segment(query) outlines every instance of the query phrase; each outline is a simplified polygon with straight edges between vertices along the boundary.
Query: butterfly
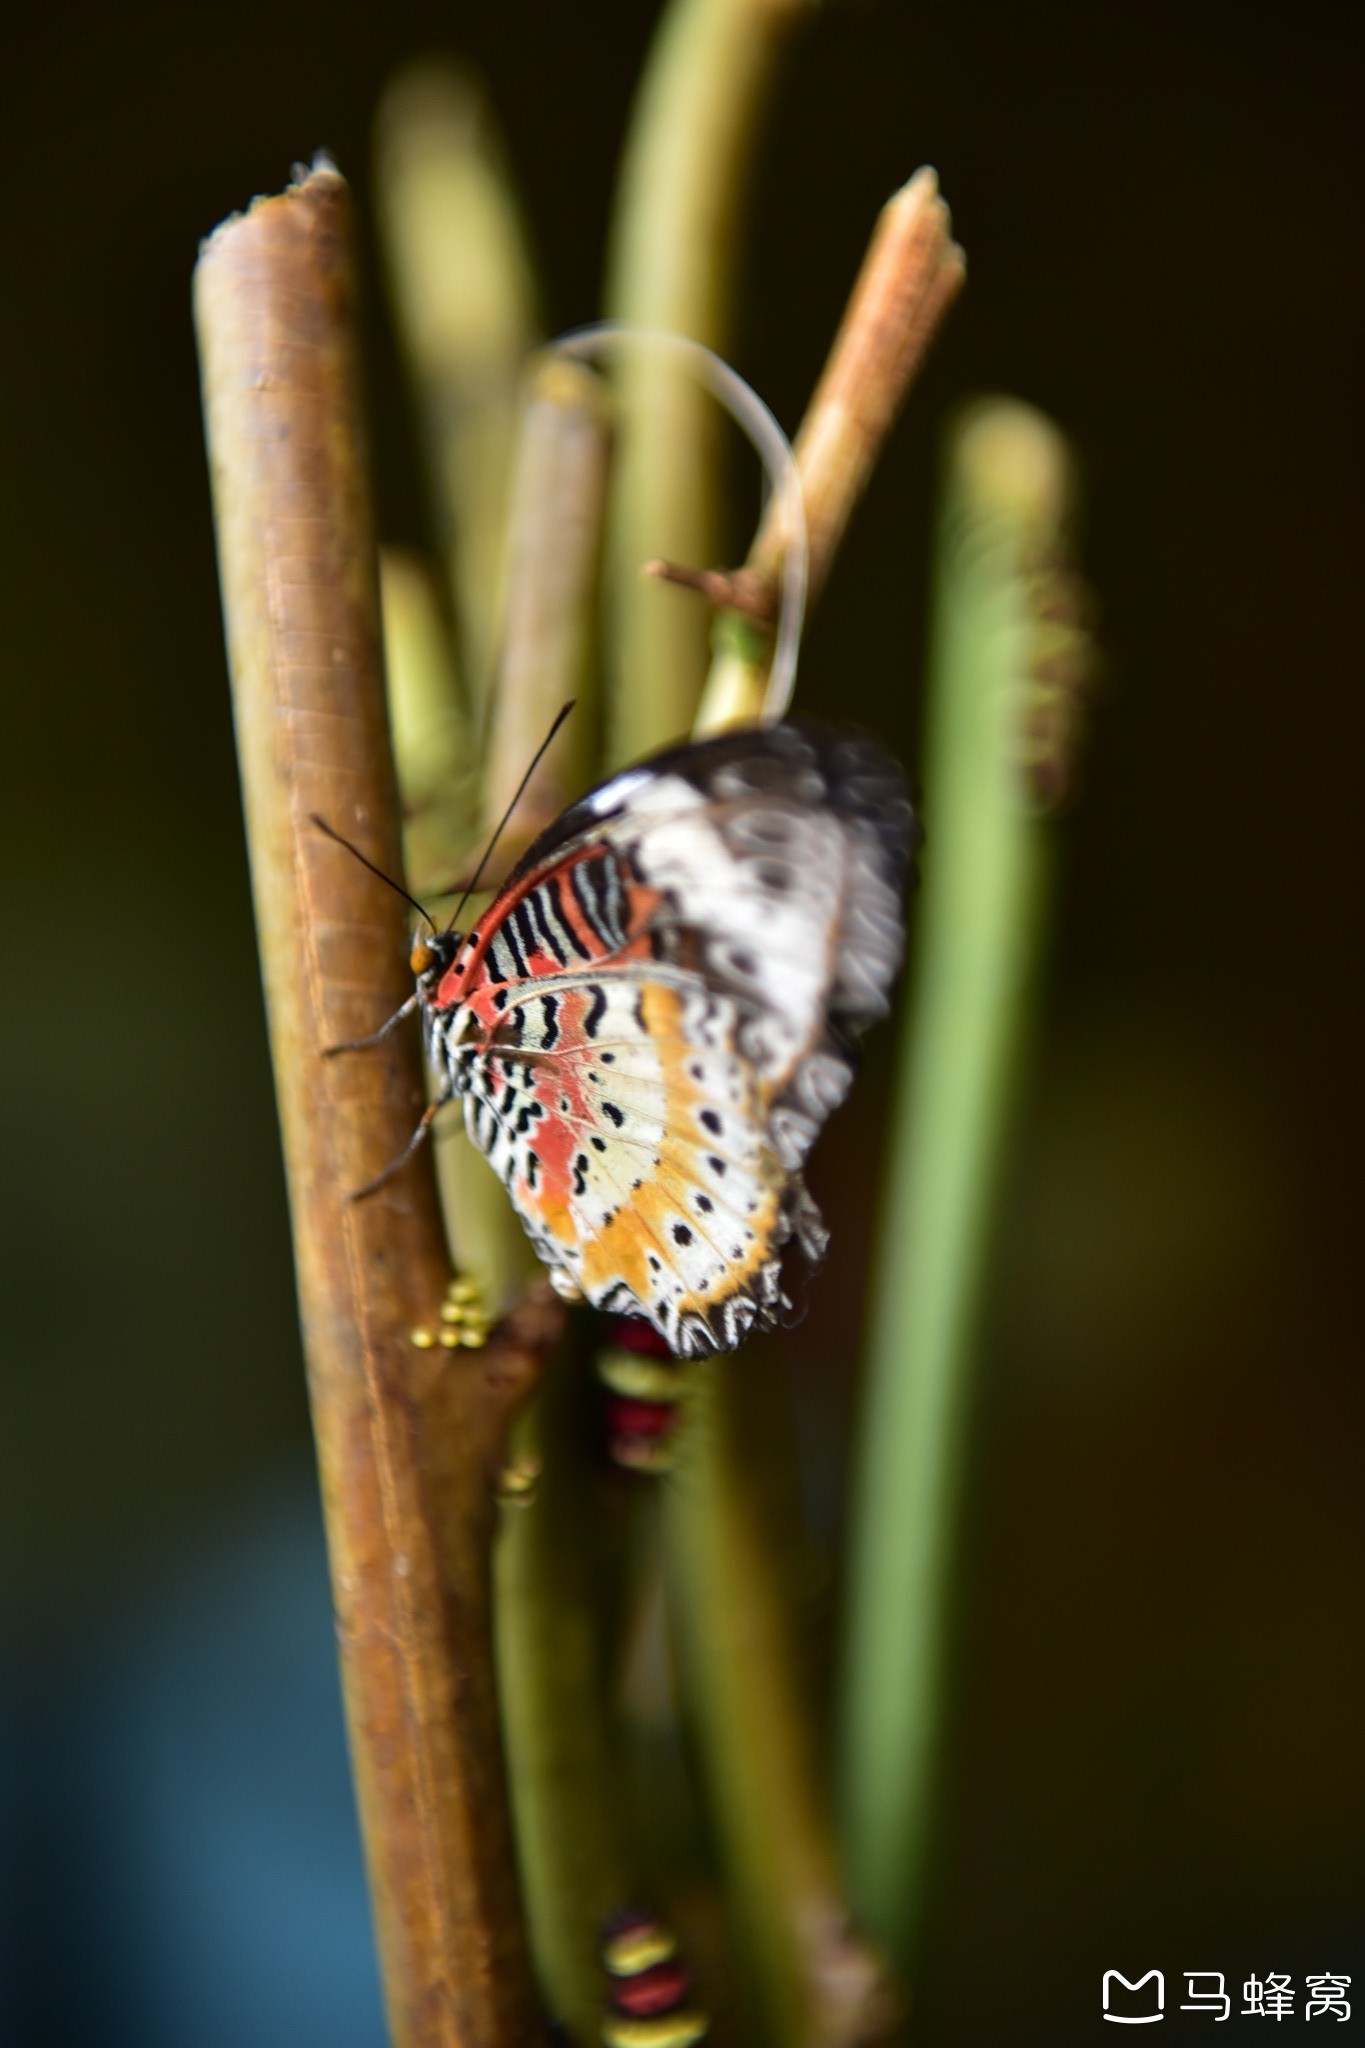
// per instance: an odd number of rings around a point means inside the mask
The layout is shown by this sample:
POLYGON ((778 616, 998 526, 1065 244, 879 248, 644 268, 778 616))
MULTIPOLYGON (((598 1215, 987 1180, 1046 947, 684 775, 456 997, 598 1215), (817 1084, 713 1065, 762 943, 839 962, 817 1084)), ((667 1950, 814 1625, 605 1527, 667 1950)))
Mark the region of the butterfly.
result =
POLYGON ((803 1180, 802 1166, 823 1123, 852 1085, 857 1035, 884 1014, 903 950, 902 894, 918 830, 901 771, 875 741, 793 721, 676 746, 612 777, 574 804, 532 845, 473 928, 418 938, 412 956, 427 1053, 440 1083, 437 1104, 461 1099, 468 1135, 498 1173, 557 1291, 614 1313, 642 1317, 684 1358, 732 1348, 792 1309, 782 1269, 790 1251, 818 1265, 828 1236, 803 1180))

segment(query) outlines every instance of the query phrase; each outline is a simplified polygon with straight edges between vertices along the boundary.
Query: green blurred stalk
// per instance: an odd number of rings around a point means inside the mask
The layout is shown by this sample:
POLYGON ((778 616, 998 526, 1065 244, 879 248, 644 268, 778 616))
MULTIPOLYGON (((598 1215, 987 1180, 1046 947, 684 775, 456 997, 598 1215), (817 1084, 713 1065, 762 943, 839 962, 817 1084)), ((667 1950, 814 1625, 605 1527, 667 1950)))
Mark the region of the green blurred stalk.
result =
MULTIPOLYGON (((466 864, 482 815, 481 783, 467 720, 459 696, 445 617, 430 571, 413 555, 387 550, 381 555, 381 589, 387 697, 402 813, 406 872, 415 894, 438 915, 437 893, 447 890, 466 864)), ((495 1176, 464 1136, 458 1109, 451 1108, 439 1119, 431 1140, 449 1249, 456 1268, 476 1281, 485 1303, 496 1313, 506 1310, 537 1269, 532 1252, 495 1176)), ((437 1084, 429 1067, 425 1075, 429 1096, 437 1084)))
MULTIPOLYGON (((596 1507, 582 1438, 593 1405, 574 1361, 562 1358, 516 1431, 515 1459, 541 1472, 530 1498, 506 1505, 494 1560, 499 1688, 521 1874, 536 1970, 549 2010, 577 2041, 591 2042, 600 2029, 604 1994, 599 1940, 607 1917, 640 1894, 607 1701, 601 1604, 589 1539, 596 1507)), ((571 695, 577 706, 517 807, 498 857, 505 866, 589 781, 595 729, 593 696, 602 541, 613 438, 607 387, 586 367, 549 353, 534 362, 527 378, 507 541, 507 598, 497 690, 493 698, 484 800, 490 828, 506 808, 558 710, 571 695)), ((529 1249, 501 1188, 494 1190, 504 1225, 529 1249)))
POLYGON ((794 1547, 774 1510, 773 1405, 783 1393, 755 1359, 715 1359, 695 1367, 688 1428, 677 1473, 660 1493, 670 1613, 678 1638, 680 1668, 746 1972, 747 2024, 781 2048, 850 2048, 888 2038, 899 2018, 899 2000, 876 1955, 854 1930, 839 1884, 833 1825, 818 1754, 792 1584, 794 1547))
POLYGON ((447 617, 435 579, 426 563, 411 551, 386 548, 380 552, 381 601, 389 723, 402 799, 404 863, 409 886, 422 902, 449 888, 476 830, 479 815, 477 758, 459 687, 447 617))
MULTIPOLYGON (((536 289, 523 223, 496 127, 479 81, 458 65, 428 59, 400 73, 385 91, 376 123, 375 166, 377 209, 397 327, 408 363, 434 487, 466 690, 435 593, 411 565, 392 557, 385 571, 385 629, 390 701, 411 875, 417 892, 444 889, 477 860, 476 842, 494 798, 478 759, 478 736, 498 645, 513 641, 523 653, 543 638, 547 608, 536 599, 537 550, 525 546, 525 493, 512 504, 514 458, 523 423, 523 374, 536 334, 536 289), (509 555, 526 570, 509 590, 504 573, 509 555)), ((452 1255, 495 1313, 506 1309, 536 1269, 527 1241, 496 1180, 462 1135, 457 1114, 448 1115, 433 1142, 452 1255)), ((524 748, 524 769, 544 734, 540 707, 546 664, 523 659, 497 706, 495 732, 524 748)), ((567 600, 561 575, 549 610, 562 619, 567 600)), ((581 646, 588 634, 576 617, 571 627, 581 646)), ((579 610, 595 611, 595 587, 579 610)), ((559 696, 570 694, 581 660, 559 696)), ((471 921, 487 899, 469 904, 471 921)))
POLYGON ((504 537, 524 361, 538 338, 537 291, 522 218, 496 127, 478 78, 455 63, 427 59, 398 74, 384 92, 376 124, 375 181, 379 227, 399 336, 413 383, 459 635, 461 666, 473 705, 481 705, 491 685, 501 615, 504 537))
POLYGON ((540 1475, 529 1501, 505 1506, 495 1554, 495 1608, 499 1686, 520 1870, 537 1975, 550 2013, 578 2042, 591 2043, 599 2033, 602 2011, 601 1932, 610 1915, 641 1896, 622 1794, 620 1761, 608 1711, 600 1594, 586 1537, 595 1508, 585 1456, 583 1374, 561 1358, 516 1430, 514 1458, 540 1475))
POLYGON ((961 422, 951 438, 940 530, 923 775, 928 828, 913 980, 874 1287, 870 1353, 854 1481, 840 1760, 841 1819, 849 1880, 860 1921, 904 1965, 915 1953, 923 1928, 952 1621, 951 1602, 969 1419, 1001 1181, 1030 1033, 1030 995, 1049 910, 1050 851, 1033 786, 1050 787, 1036 754, 1038 565, 1055 558, 1072 500, 1071 460, 1059 432, 1036 411, 1006 400, 985 402, 961 422))
MULTIPOLYGON (((813 0, 673 0, 661 23, 635 103, 616 202, 606 299, 608 317, 689 336, 723 353, 729 337, 744 210, 758 139, 781 52, 813 0)), ((688 593, 639 579, 644 562, 659 556, 696 568, 712 564, 718 547, 719 443, 714 403, 688 370, 644 346, 624 359, 619 381, 626 432, 619 460, 609 544, 613 621, 607 765, 628 761, 687 733, 708 667, 709 613, 688 593)))

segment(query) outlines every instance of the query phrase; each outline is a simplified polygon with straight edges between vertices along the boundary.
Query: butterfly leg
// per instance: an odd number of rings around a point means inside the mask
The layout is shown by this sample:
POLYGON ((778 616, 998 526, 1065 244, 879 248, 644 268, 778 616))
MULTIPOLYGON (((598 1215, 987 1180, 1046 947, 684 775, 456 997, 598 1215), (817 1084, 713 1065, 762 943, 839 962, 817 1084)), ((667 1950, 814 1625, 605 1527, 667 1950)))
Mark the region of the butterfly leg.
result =
POLYGON ((407 1163, 424 1141, 434 1119, 441 1109, 457 1097, 455 1089, 447 1089, 427 1106, 404 1149, 373 1179, 351 1193, 350 1200, 364 1199, 384 1185, 407 1163))
POLYGON ((414 992, 376 1031, 364 1037, 331 1045, 323 1048, 323 1057, 373 1048, 382 1042, 400 1022, 416 1009, 420 1000, 419 992, 414 992))

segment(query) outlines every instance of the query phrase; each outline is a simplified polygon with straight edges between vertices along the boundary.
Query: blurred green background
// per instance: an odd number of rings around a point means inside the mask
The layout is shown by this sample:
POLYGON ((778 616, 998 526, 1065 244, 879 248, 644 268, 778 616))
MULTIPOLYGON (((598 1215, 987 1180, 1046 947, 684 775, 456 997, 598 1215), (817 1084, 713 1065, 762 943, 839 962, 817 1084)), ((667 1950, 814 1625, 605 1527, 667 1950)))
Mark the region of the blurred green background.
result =
MULTIPOLYGON (((1045 1031, 1011 1193, 978 1444, 934 1978, 922 1987, 923 2040, 961 2044, 1095 2039, 1101 1970, 1186 1969, 1360 1972, 1365 1388, 1361 1376, 1360 653, 1361 468, 1360 17, 1330 4, 886 5, 813 14, 778 98, 752 212, 736 361, 790 428, 800 416, 878 206, 920 161, 936 163, 970 264, 969 284, 875 480, 808 637, 800 702, 875 727, 914 766, 937 434, 956 398, 1006 388, 1049 410, 1075 438, 1086 472, 1085 569, 1100 598, 1106 666, 1081 800, 1062 828, 1065 867, 1045 1031)), ((643 6, 464 8, 404 0, 340 13, 72 7, 26 18, 3 136, 8 282, 3 351, 5 578, 3 1407, 0 1411, 0 2040, 53 2043, 310 2040, 309 1992, 338 2001, 356 2040, 379 2038, 340 1756, 282 1193, 238 805, 189 312, 197 238, 325 145, 367 203, 373 105, 394 65, 429 48, 459 50, 484 70, 522 184, 555 329, 595 316, 615 155, 656 10, 643 6)), ((832 1551, 893 1034, 883 1032, 811 1175, 839 1236, 806 1322, 792 1338, 819 1533, 832 1551)), ((424 540, 420 468, 371 245, 368 350, 381 528, 390 541, 424 540)))

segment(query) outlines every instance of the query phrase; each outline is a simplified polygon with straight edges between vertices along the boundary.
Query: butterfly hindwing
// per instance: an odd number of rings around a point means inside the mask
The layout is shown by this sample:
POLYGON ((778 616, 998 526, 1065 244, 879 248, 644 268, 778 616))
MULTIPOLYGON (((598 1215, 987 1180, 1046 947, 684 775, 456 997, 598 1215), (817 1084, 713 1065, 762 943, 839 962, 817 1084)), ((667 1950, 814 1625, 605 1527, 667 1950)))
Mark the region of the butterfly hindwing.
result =
POLYGON ((453 1091, 464 1095, 468 1131, 501 1176, 541 1256, 599 1306, 648 1318, 683 1356, 731 1347, 788 1306, 780 1266, 789 1243, 816 1261, 825 1237, 800 1169, 823 1121, 848 1091, 856 1033, 885 1012, 902 945, 900 898, 915 826, 900 773, 876 745, 793 724, 726 736, 672 751, 614 778, 574 807, 535 845, 424 1000, 429 1044, 453 1091))

